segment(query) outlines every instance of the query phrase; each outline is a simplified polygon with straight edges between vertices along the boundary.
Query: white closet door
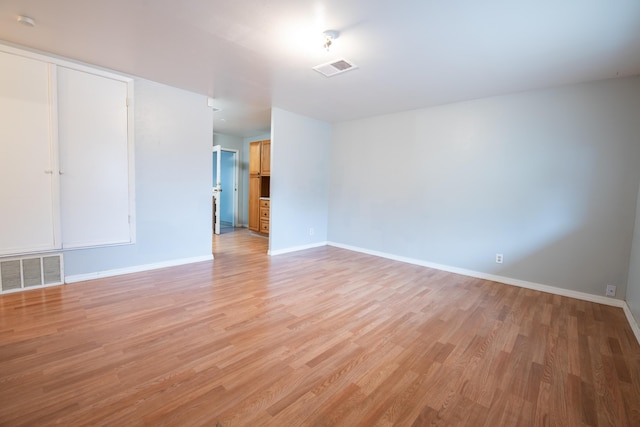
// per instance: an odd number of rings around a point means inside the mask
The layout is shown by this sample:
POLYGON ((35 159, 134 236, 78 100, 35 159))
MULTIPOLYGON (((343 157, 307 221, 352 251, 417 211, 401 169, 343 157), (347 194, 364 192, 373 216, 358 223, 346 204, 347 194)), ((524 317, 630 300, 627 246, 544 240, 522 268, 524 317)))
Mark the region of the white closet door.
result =
POLYGON ((60 150, 60 169, 62 240, 63 248, 68 248, 127 243, 132 239, 129 221, 129 172, 127 126, 127 86, 125 82, 67 68, 58 67, 58 126, 60 150))
POLYGON ((46 63, 11 54, 0 52, 0 255, 54 249, 56 245, 54 230, 54 210, 52 142, 52 131, 50 124, 51 106, 49 92, 49 67, 46 63))

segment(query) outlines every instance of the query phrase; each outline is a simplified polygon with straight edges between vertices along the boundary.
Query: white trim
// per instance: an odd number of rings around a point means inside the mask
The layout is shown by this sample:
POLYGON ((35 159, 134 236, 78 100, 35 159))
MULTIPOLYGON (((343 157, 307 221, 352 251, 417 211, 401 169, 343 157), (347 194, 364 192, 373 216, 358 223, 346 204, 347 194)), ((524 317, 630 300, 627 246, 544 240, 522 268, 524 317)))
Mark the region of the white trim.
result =
POLYGON ((625 301, 623 307, 624 312, 638 342, 639 344, 640 342, 640 326, 633 315, 627 303, 625 301))
MULTIPOLYGON (((218 144, 212 147, 212 153, 218 153, 216 169, 217 169, 217 177, 220 177, 220 167, 222 151, 231 152, 235 154, 234 167, 234 184, 233 207, 233 228, 242 227, 239 225, 240 219, 239 199, 240 177, 240 153, 238 149, 234 149, 226 148, 218 144)), ((217 182, 216 184, 213 188, 217 187, 217 182)), ((214 232, 214 234, 220 234, 214 232)))
POLYGON ((123 268, 83 274, 67 276, 63 279, 65 283, 72 283, 108 277, 153 270, 157 269, 182 265, 206 261, 210 261, 214 259, 213 255, 206 255, 204 256, 172 260, 123 268))
POLYGON ((319 242, 306 245, 303 245, 292 247, 276 250, 274 251, 270 250, 266 253, 271 256, 275 256, 288 253, 309 249, 320 247, 328 245, 328 242, 324 241, 323 242, 319 242))
POLYGON ((634 317, 626 301, 562 288, 506 277, 479 272, 425 261, 358 247, 329 241, 327 245, 339 248, 407 263, 477 278, 493 281, 505 284, 568 297, 591 302, 622 308, 625 314, 631 328, 639 344, 640 342, 640 326, 634 317))
MULTIPOLYGON (((311 244, 292 247, 268 252, 268 255, 273 256, 325 246, 331 246, 343 249, 402 262, 482 279, 489 280, 505 284, 592 302, 622 308, 636 339, 640 344, 640 326, 634 317, 626 301, 541 284, 459 268, 391 254, 387 253, 329 241, 324 241, 311 244)), ((192 263, 214 260, 213 254, 199 257, 179 259, 100 272, 69 276, 65 277, 64 283, 72 283, 89 280, 176 266, 192 263)))
POLYGON ((532 282, 501 276, 454 267, 425 261, 362 248, 333 242, 327 242, 328 245, 344 249, 376 256, 407 263, 431 268, 458 274, 506 284, 539 291, 602 304, 612 306, 623 308, 626 306, 626 302, 622 300, 580 292, 532 282))
POLYGON ((125 75, 115 73, 111 71, 95 65, 91 65, 81 62, 57 56, 53 53, 38 51, 28 47, 10 44, 5 41, 0 41, 0 52, 3 52, 15 55, 37 60, 42 62, 73 69, 91 74, 97 75, 115 80, 126 82, 133 81, 133 78, 125 75))
POLYGON ((60 170, 60 160, 59 156, 60 150, 58 124, 59 126, 58 109, 58 75, 57 77, 58 68, 56 64, 47 64, 49 72, 49 110, 50 148, 50 168, 53 172, 51 185, 52 197, 52 213, 53 235, 54 247, 58 250, 62 250, 62 239, 60 187, 60 174, 55 172, 60 170))
POLYGON ((137 241, 137 223, 136 200, 136 175, 135 156, 135 102, 134 81, 130 80, 126 82, 127 86, 127 98, 126 102, 127 108, 127 134, 128 162, 129 196, 129 221, 130 243, 135 244, 137 241))
POLYGON ((343 249, 411 264, 440 270, 475 278, 479 278, 509 285, 582 300, 617 307, 622 308, 626 316, 632 330, 639 344, 640 342, 640 327, 633 315, 626 301, 552 286, 501 276, 434 263, 416 259, 339 243, 327 241, 287 248, 274 251, 268 251, 268 255, 274 256, 319 247, 327 245, 343 249))

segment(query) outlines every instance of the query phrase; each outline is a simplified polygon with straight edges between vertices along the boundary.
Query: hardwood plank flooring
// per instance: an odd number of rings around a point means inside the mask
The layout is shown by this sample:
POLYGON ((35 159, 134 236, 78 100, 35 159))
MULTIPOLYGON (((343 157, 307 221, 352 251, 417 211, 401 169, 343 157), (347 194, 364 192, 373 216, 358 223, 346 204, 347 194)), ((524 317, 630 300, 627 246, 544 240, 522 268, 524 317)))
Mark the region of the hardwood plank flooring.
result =
POLYGON ((215 261, 0 296, 0 425, 74 425, 131 426, 139 425, 238 426, 517 426, 640 426, 640 349, 621 309, 438 271, 329 247, 318 248, 275 257, 266 257, 267 239, 242 231, 214 237, 215 261))

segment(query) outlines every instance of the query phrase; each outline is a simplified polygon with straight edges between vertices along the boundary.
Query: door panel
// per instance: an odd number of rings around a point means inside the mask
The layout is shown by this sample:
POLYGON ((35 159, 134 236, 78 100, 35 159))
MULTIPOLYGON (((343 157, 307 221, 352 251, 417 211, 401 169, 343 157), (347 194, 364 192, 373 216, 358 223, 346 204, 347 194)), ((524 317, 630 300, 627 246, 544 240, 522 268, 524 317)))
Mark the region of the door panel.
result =
MULTIPOLYGON (((248 226, 249 230, 255 231, 259 231, 259 223, 260 219, 259 210, 259 197, 249 197, 248 222, 249 222, 248 226)), ((260 194, 261 178, 258 176, 249 176, 249 194, 252 195, 260 194)))
POLYGON ((251 142, 249 145, 249 175, 259 175, 261 171, 260 163, 261 161, 261 141, 251 142))
POLYGON ((55 241, 54 190, 54 172, 52 131, 50 127, 51 102, 49 96, 49 67, 46 63, 6 53, 0 53, 0 115, 2 122, 0 129, 0 228, 0 255, 41 250, 53 249, 60 244, 55 241))
POLYGON ((235 227, 235 220, 234 199, 236 186, 235 177, 236 173, 235 169, 236 159, 236 154, 233 152, 222 150, 220 156, 221 160, 220 164, 221 192, 220 196, 221 200, 221 210, 220 215, 222 224, 226 227, 235 227))
POLYGON ((221 180, 220 171, 221 167, 220 150, 220 146, 215 146, 213 153, 213 172, 212 189, 214 204, 214 230, 213 230, 215 234, 220 234, 220 226, 221 220, 220 218, 221 206, 220 189, 221 191, 220 178, 221 180))
POLYGON ((270 176, 270 151, 271 153, 270 146, 270 141, 263 141, 261 149, 261 174, 266 176, 270 176))
POLYGON ((133 239, 130 221, 132 210, 130 204, 129 150, 128 129, 127 83, 80 71, 58 67, 58 101, 60 157, 62 239, 64 248, 70 248, 112 244, 130 243, 133 239))

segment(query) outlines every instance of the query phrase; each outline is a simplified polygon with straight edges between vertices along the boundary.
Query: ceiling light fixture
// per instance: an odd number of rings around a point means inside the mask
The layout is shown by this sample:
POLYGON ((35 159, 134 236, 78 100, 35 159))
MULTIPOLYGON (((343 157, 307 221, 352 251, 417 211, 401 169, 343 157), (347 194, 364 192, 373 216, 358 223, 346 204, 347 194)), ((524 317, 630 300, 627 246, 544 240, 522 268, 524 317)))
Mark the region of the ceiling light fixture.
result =
POLYGON ((323 32, 325 39, 323 46, 327 52, 329 51, 331 46, 332 46, 334 40, 338 38, 340 33, 338 31, 334 30, 328 30, 323 32))
POLYGON ((32 18, 24 15, 20 15, 17 17, 17 21, 24 26, 33 27, 35 26, 35 20, 32 18))
POLYGON ((209 97, 207 99, 207 106, 212 109, 213 113, 218 112, 222 110, 221 108, 215 106, 215 101, 213 98, 209 97))

